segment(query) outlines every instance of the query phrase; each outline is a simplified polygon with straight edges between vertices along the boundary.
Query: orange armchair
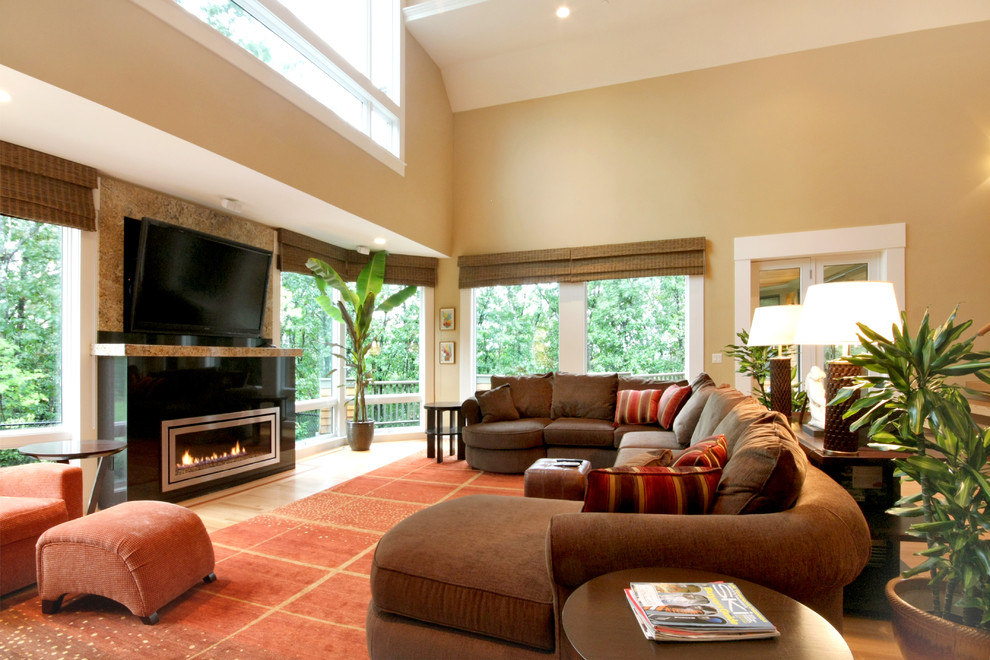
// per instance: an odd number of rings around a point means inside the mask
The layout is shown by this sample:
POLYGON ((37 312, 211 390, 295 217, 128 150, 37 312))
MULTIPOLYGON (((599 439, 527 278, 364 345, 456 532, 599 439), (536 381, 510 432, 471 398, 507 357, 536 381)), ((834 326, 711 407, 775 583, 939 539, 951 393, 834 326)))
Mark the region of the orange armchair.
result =
POLYGON ((36 582, 35 545, 41 534, 51 527, 83 515, 82 469, 74 466, 43 462, 0 468, 0 594, 5 594, 36 582))

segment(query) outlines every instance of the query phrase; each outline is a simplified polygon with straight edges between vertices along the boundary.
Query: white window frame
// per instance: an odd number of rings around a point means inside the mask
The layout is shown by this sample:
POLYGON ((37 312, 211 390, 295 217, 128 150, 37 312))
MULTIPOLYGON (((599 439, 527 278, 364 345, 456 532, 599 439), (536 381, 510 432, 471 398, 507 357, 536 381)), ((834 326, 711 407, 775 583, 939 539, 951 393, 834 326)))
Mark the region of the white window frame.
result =
POLYGON ((96 232, 88 232, 62 227, 62 348, 61 400, 62 419, 60 425, 38 429, 18 429, 0 432, 0 448, 12 448, 35 443, 96 437, 96 409, 97 403, 96 358, 91 355, 91 347, 96 335, 97 302, 98 240, 96 232))
POLYGON ((302 53, 318 53, 325 63, 339 71, 343 78, 333 75, 332 78, 368 101, 365 105, 369 134, 363 133, 239 45, 193 15, 172 0, 130 0, 229 62, 288 100, 399 174, 404 176, 405 166, 405 32, 401 24, 401 10, 397 12, 399 42, 397 46, 399 61, 399 104, 372 85, 371 81, 334 51, 282 6, 268 0, 244 0, 246 4, 258 5, 288 25, 306 41, 308 48, 300 51, 298 39, 288 41, 302 53), (377 105, 379 110, 396 118, 398 130, 397 143, 398 155, 394 154, 370 138, 371 103, 377 105))
MULTIPOLYGON (((559 283, 559 323, 559 370, 579 374, 587 373, 587 310, 586 287, 583 282, 575 283, 559 283)), ((685 297, 687 306, 686 325, 685 377, 691 380, 703 370, 704 360, 704 275, 692 275, 687 277, 685 297)), ((460 334, 462 349, 461 367, 459 374, 461 400, 474 395, 476 380, 476 304, 475 289, 461 289, 460 305, 467 313, 468 322, 462 324, 460 334)))
MULTIPOLYGON (((754 284, 759 287, 753 276, 755 264, 761 261, 808 258, 823 262, 834 256, 848 257, 858 255, 868 261, 872 253, 879 254, 878 279, 893 283, 899 309, 905 309, 905 272, 906 226, 903 222, 889 224, 736 238, 734 242, 735 275, 734 290, 734 333, 741 329, 749 330, 751 326, 754 284)), ((735 387, 745 393, 751 392, 751 379, 743 374, 735 373, 735 387)))

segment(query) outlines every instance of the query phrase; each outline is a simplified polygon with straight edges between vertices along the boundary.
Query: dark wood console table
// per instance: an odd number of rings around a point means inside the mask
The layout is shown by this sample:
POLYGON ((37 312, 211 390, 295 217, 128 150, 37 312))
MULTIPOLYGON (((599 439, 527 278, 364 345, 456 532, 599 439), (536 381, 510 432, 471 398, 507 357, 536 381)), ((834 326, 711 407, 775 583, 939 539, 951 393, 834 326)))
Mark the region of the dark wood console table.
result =
POLYGON ((450 449, 450 455, 454 455, 454 444, 456 439, 457 447, 457 460, 465 460, 465 448, 462 436, 463 420, 460 411, 461 404, 457 402, 436 402, 423 404, 427 414, 426 432, 427 442, 427 458, 436 458, 438 463, 443 463, 443 441, 445 437, 449 438, 450 449), (443 424, 445 413, 447 417, 447 424, 443 424))
POLYGON ((849 492, 858 503, 869 526, 872 546, 870 559, 860 575, 844 590, 844 607, 847 612, 868 616, 890 618, 890 609, 884 593, 886 582, 900 574, 900 540, 905 526, 900 518, 886 513, 900 497, 900 479, 894 476, 893 459, 897 457, 897 453, 861 447, 855 454, 831 454, 824 451, 822 439, 805 434, 799 426, 793 425, 793 429, 810 463, 824 472, 849 492))

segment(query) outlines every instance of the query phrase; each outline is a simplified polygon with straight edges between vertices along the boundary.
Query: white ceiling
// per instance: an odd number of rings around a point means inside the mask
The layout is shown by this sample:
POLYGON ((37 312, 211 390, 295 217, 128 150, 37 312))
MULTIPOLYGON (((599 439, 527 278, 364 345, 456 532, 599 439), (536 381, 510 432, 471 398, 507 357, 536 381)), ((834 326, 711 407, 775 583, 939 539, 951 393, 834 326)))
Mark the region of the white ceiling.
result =
MULTIPOLYGON (((983 0, 615 0, 406 0, 407 27, 442 69, 452 108, 458 111, 546 96, 880 36, 990 19, 990 2, 983 0), (553 13, 561 3, 573 9, 569 19, 559 20, 553 13)), ((443 256, 433 250, 232 161, 73 94, 0 66, 0 87, 14 98, 0 105, 0 139, 91 165, 103 173, 220 210, 223 197, 239 201, 234 213, 264 223, 278 217, 281 226, 348 248, 371 244, 373 237, 384 236, 391 252, 428 256, 443 256)))
POLYGON ((455 112, 609 85, 890 35, 990 19, 990 2, 983 0, 755 0, 406 0, 407 28, 441 68, 451 105, 455 112), (567 19, 558 19, 554 11, 563 4, 572 10, 567 19))

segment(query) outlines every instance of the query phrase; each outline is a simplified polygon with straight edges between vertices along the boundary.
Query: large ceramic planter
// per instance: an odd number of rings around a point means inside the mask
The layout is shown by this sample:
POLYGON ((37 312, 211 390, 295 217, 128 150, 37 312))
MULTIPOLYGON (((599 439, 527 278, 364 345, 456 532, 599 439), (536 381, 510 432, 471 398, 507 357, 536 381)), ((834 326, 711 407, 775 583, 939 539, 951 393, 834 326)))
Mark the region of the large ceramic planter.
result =
POLYGON ((372 443, 374 435, 374 426, 375 421, 359 422, 347 421, 347 439, 349 447, 354 451, 368 451, 372 443))
POLYGON ((990 656, 990 636, 989 632, 937 617, 930 613, 932 606, 931 593, 927 578, 914 578, 908 579, 894 578, 886 584, 886 594, 892 609, 893 632, 904 660, 987 660, 990 656))

